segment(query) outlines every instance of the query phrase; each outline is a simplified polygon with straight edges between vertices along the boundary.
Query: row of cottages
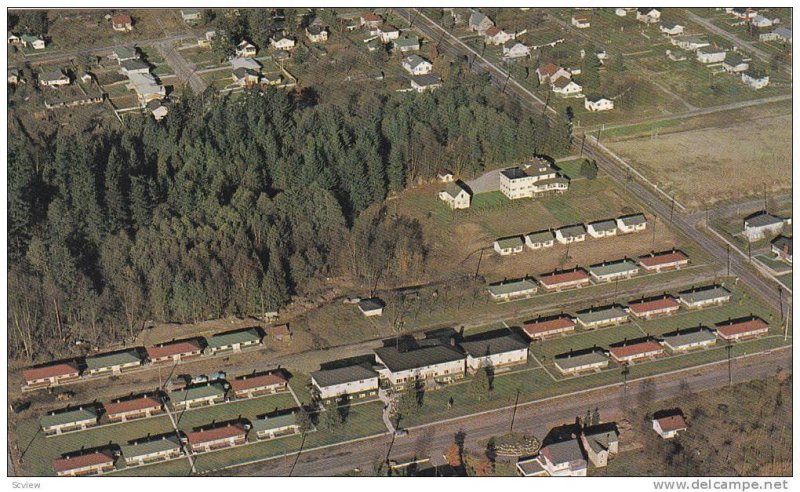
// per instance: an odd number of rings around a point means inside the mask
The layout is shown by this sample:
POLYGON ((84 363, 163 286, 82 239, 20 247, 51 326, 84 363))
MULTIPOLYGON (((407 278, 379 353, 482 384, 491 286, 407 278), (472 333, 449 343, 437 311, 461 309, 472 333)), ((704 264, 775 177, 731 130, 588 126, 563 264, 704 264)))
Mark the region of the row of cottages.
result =
POLYGON ((510 199, 531 198, 552 191, 559 193, 567 191, 570 180, 560 173, 544 159, 536 158, 527 163, 523 166, 504 169, 499 174, 500 191, 510 199))
POLYGON ((40 426, 45 435, 59 435, 68 432, 79 430, 84 430, 97 425, 100 415, 97 408, 93 406, 87 406, 65 411, 49 413, 41 416, 39 420, 40 426))
POLYGON ((70 476, 74 477, 92 475, 99 475, 114 470, 114 465, 116 458, 112 452, 108 450, 105 450, 76 456, 67 456, 53 460, 52 466, 57 476, 70 476))
POLYGON ((148 358, 153 364, 170 363, 176 363, 201 356, 203 348, 199 339, 192 339, 191 340, 172 342, 154 345, 146 348, 148 358))
POLYGON ((161 399, 157 396, 151 396, 145 395, 143 396, 104 404, 103 407, 107 416, 111 422, 125 422, 137 419, 146 418, 163 413, 163 405, 161 399))
POLYGON ((69 85, 71 84, 71 80, 69 76, 64 73, 60 68, 55 70, 48 70, 39 73, 37 77, 40 86, 47 87, 59 87, 69 85))
POLYGON ((609 355, 617 364, 631 364, 644 359, 652 359, 664 355, 664 348, 657 341, 651 340, 631 343, 624 342, 619 346, 609 348, 609 355))
POLYGON ((792 265, 793 252, 792 237, 783 236, 781 235, 774 239, 771 243, 771 252, 776 255, 776 259, 782 260, 792 265))
POLYGON ((679 294, 679 301, 688 308, 693 309, 705 308, 723 304, 729 302, 731 298, 731 292, 721 286, 713 285, 712 286, 690 289, 679 294))
POLYGON ((538 280, 541 286, 548 292, 559 291, 583 287, 590 285, 590 277, 584 269, 577 268, 569 271, 554 272, 540 276, 538 280))
POLYGON ((574 375, 586 372, 599 371, 608 367, 609 361, 608 357, 601 351, 593 348, 591 351, 573 354, 571 350, 568 354, 557 356, 554 360, 554 365, 563 375, 574 375))
POLYGON ((760 211, 745 218, 743 225, 743 234, 748 241, 753 242, 757 241, 766 237, 778 234, 782 231, 785 225, 791 225, 793 219, 780 217, 769 213, 765 211, 760 211))
POLYGON ((491 367, 497 369, 527 362, 528 350, 529 346, 528 342, 513 334, 505 334, 497 336, 478 336, 465 339, 459 345, 467 355, 466 362, 466 370, 470 373, 474 373, 484 367, 491 367))
POLYGON ((628 303, 628 313, 638 318, 646 320, 662 316, 668 316, 676 313, 681 308, 679 303, 673 296, 666 295, 653 299, 636 301, 628 303))
POLYGON ((639 266, 631 260, 625 259, 620 261, 603 263, 589 267, 589 273, 592 278, 597 283, 614 281, 631 278, 639 274, 639 266))
POLYGON ((576 313, 576 321, 582 328, 587 330, 603 328, 604 327, 620 325, 629 321, 629 315, 627 311, 619 306, 613 305, 600 308, 591 308, 587 310, 580 311, 576 313))
POLYGON ((26 47, 36 50, 41 50, 46 47, 46 43, 44 39, 38 36, 27 34, 17 35, 9 31, 8 36, 8 44, 10 45, 26 47))
POLYGON ((257 439, 272 439, 284 436, 296 434, 300 431, 300 426, 295 412, 285 414, 251 420, 251 429, 256 435, 257 439))
POLYGON ((514 280, 501 282, 489 285, 488 291, 492 299, 499 301, 505 301, 514 299, 530 297, 536 293, 538 289, 536 281, 529 278, 523 278, 514 280))
POLYGON ((224 402, 227 390, 224 384, 219 382, 215 382, 201 386, 197 386, 176 391, 170 392, 168 396, 174 410, 178 411, 207 406, 212 406, 224 402))
POLYGON ((240 399, 251 398, 268 394, 273 394, 278 392, 287 390, 288 386, 288 382, 285 377, 281 374, 273 372, 259 375, 251 375, 243 376, 237 379, 229 380, 230 387, 235 397, 240 399))
POLYGON ((182 455, 182 446, 179 438, 175 436, 163 436, 160 438, 142 441, 135 441, 129 444, 120 446, 120 450, 127 467, 139 466, 147 464, 175 459, 182 455))
POLYGON ((670 38, 670 43, 674 46, 690 52, 695 52, 701 48, 711 47, 711 43, 709 41, 702 37, 691 35, 679 35, 670 38))
POLYGON ((448 183, 443 191, 439 192, 439 198, 443 201, 453 210, 466 209, 470 207, 472 195, 466 186, 460 181, 454 181, 448 183))
POLYGON ((85 358, 86 370, 85 374, 92 376, 111 374, 117 375, 126 370, 136 368, 142 365, 143 358, 137 349, 131 349, 118 352, 103 354, 85 358))
POLYGON ((79 379, 80 373, 77 363, 69 361, 70 362, 62 362, 40 367, 35 367, 23 370, 23 377, 26 382, 26 388, 40 388, 54 386, 79 379))

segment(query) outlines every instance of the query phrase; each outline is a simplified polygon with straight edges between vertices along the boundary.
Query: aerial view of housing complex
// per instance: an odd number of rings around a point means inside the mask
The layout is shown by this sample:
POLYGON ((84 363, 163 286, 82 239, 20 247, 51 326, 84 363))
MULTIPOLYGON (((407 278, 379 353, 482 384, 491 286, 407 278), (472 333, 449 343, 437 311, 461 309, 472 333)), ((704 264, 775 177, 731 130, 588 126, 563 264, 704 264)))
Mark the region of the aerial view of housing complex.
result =
POLYGON ((792 9, 771 7, 568 8, 344 7, 130 8, 11 9, 7 11, 7 264, 8 472, 9 477, 138 476, 323 476, 518 477, 577 476, 600 477, 792 477, 792 9))

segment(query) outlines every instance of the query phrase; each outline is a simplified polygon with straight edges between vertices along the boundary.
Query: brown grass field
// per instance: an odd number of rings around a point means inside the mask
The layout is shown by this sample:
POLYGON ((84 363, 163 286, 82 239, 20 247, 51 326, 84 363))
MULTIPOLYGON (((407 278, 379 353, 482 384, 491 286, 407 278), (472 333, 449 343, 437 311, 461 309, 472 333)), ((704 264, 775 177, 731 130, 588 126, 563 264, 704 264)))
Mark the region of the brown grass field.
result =
POLYGON ((732 114, 728 119, 713 127, 662 135, 655 138, 642 138, 608 143, 609 147, 670 193, 674 193, 677 200, 689 207, 708 206, 718 202, 761 195, 766 189, 769 194, 785 191, 791 188, 791 113, 758 119, 743 121, 732 114))

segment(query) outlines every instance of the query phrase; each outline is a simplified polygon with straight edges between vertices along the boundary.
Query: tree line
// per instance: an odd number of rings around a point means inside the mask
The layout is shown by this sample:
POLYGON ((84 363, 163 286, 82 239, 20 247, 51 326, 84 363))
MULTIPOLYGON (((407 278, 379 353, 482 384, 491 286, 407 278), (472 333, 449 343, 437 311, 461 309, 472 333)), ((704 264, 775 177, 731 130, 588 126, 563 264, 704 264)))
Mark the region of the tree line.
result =
POLYGON ((369 291, 424 272, 427 247, 418 220, 389 213, 381 204, 390 193, 399 192, 412 183, 433 178, 443 166, 466 176, 542 153, 559 154, 569 147, 569 127, 549 125, 544 117, 525 115, 481 81, 463 77, 458 86, 452 81, 436 93, 383 95, 351 89, 333 102, 317 102, 299 93, 253 90, 235 96, 187 95, 162 122, 131 119, 123 129, 87 132, 67 127, 37 133, 9 117, 8 173, 9 345, 10 356, 51 357, 69 354, 65 346, 77 340, 100 344, 133 338, 146 320, 188 322, 232 315, 255 316, 284 307, 293 296, 313 292, 315 279, 340 275, 369 291))

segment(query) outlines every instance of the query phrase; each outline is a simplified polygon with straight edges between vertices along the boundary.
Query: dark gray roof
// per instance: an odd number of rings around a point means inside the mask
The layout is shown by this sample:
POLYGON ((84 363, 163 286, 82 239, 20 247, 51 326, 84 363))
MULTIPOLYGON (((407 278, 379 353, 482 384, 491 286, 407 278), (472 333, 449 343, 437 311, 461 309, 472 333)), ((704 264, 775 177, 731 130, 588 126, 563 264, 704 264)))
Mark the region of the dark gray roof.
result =
POLYGON ((611 263, 607 263, 591 266, 588 271, 598 277, 638 271, 639 267, 631 260, 624 260, 611 263))
POLYGON ((562 369, 569 369, 608 361, 608 359, 604 353, 598 350, 577 355, 563 354, 556 357, 555 363, 562 369))
POLYGON ((593 229, 597 231, 609 231, 616 230, 617 228, 616 222, 612 219, 608 220, 603 220, 595 222, 590 223, 593 229))
POLYGON ((439 345, 409 350, 405 352, 399 352, 395 346, 379 348, 374 351, 380 359, 390 371, 395 372, 424 367, 432 365, 456 361, 466 359, 465 355, 448 346, 439 345))
POLYGON ((772 246, 780 250, 784 250, 784 247, 788 247, 788 254, 792 255, 793 245, 792 237, 783 236, 779 236, 772 241, 772 246))
POLYGON ((679 294, 680 298, 690 303, 732 296, 731 293, 723 287, 719 286, 711 286, 713 287, 684 291, 679 294))
POLYGON ((455 182, 449 182, 446 186, 444 191, 449 195, 455 199, 462 191, 467 191, 462 186, 455 182))
POLYGON ((439 76, 434 74, 425 74, 423 75, 412 76, 412 79, 418 86, 425 87, 441 84, 441 80, 439 76))
POLYGON ((792 38, 792 29, 785 27, 777 27, 773 32, 777 35, 786 39, 791 40, 792 38))
POLYGON ((558 229, 563 237, 575 237, 587 234, 586 233, 586 228, 581 224, 569 226, 558 229))
POLYGON ((619 219, 624 225, 629 226, 639 225, 640 224, 648 222, 643 214, 639 213, 640 214, 635 214, 619 217, 619 219))
POLYGON ((610 429, 600 428, 595 430, 591 428, 588 428, 583 431, 589 446, 596 452, 607 451, 612 443, 618 442, 618 433, 614 428, 610 429))
POLYGON ((506 281, 490 285, 488 288, 491 294, 497 296, 507 294, 512 294, 526 291, 535 290, 537 289, 536 281, 526 278, 521 279, 506 281))
POLYGON ((473 357, 480 357, 519 350, 527 348, 529 344, 514 334, 506 334, 490 338, 485 338, 473 337, 466 339, 459 344, 464 351, 469 355, 473 357))
POLYGON ((540 453, 545 455, 549 460, 555 464, 572 462, 574 461, 585 460, 581 447, 577 439, 571 439, 569 440, 555 443, 544 446, 540 453))
POLYGON ((762 227, 776 224, 780 223, 784 221, 784 219, 768 213, 763 211, 755 214, 745 219, 745 223, 746 227, 762 227))
POLYGON ((428 61, 418 55, 414 54, 410 55, 406 58, 406 60, 407 64, 413 69, 420 65, 424 63, 429 63, 428 61))
POLYGON ((523 178, 528 177, 528 174, 522 169, 518 167, 514 167, 512 168, 508 168, 501 171, 501 173, 509 179, 519 179, 523 178))
POLYGON ((730 66, 736 66, 740 64, 744 63, 744 61, 738 53, 728 52, 723 63, 730 66))
POLYGON ((716 335, 710 330, 706 328, 702 328, 689 331, 668 333, 662 337, 663 341, 671 347, 678 347, 685 346, 697 343, 716 340, 716 335))
POLYGON ((380 309, 386 306, 380 299, 376 298, 371 298, 367 299, 360 300, 358 304, 359 308, 363 311, 367 311, 380 309))
POLYGON ((524 245, 524 239, 520 236, 511 237, 498 239, 496 241, 498 245, 501 249, 505 249, 509 248, 520 247, 524 245))
POLYGON ((149 71, 149 65, 145 62, 137 58, 138 59, 131 59, 123 61, 120 64, 123 69, 127 71, 135 70, 148 69, 149 71))
POLYGON ((576 319, 585 324, 587 324, 626 317, 627 313, 621 307, 613 306, 612 307, 586 310, 577 312, 576 319))
POLYGON ((311 373, 311 376, 319 386, 324 387, 373 378, 377 378, 378 374, 374 371, 365 367, 357 365, 317 371, 311 373))
POLYGON ((56 426, 60 426, 88 420, 95 420, 99 417, 96 409, 92 407, 85 407, 83 408, 78 408, 63 412, 52 414, 47 414, 40 417, 40 425, 44 428, 56 426))
POLYGON ((537 243, 541 243, 551 241, 554 239, 554 233, 550 230, 546 230, 544 231, 540 231, 531 233, 527 235, 528 240, 532 243, 536 244, 537 243))

